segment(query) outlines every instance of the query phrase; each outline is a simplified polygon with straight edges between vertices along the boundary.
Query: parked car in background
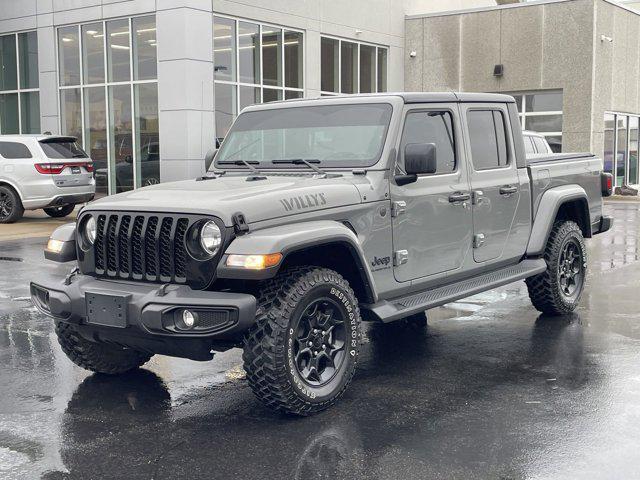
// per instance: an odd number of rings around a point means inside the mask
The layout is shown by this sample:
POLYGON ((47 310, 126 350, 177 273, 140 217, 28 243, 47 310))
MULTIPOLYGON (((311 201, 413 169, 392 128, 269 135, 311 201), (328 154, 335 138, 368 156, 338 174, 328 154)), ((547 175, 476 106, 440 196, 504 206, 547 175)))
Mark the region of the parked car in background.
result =
POLYGON ((534 155, 546 155, 550 154, 555 153, 543 135, 536 132, 530 131, 523 131, 523 138, 525 146, 525 153, 527 156, 534 155))
POLYGON ((52 217, 63 217, 69 215, 77 204, 91 201, 95 194, 95 183, 93 177, 93 162, 78 144, 75 137, 48 135, 0 135, 0 223, 11 223, 20 219, 26 210, 44 209, 45 213, 52 217))

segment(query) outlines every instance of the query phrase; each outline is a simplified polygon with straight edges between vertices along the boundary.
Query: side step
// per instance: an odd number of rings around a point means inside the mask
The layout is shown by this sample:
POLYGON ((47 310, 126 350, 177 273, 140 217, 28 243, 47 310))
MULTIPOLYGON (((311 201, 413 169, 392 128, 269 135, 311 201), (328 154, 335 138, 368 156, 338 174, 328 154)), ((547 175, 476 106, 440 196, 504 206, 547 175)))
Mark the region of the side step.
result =
POLYGON ((548 268, 544 259, 527 259, 516 265, 504 268, 462 281, 405 296, 387 300, 383 300, 371 305, 362 306, 362 308, 368 310, 385 323, 400 319, 413 314, 504 285, 544 272, 548 268))

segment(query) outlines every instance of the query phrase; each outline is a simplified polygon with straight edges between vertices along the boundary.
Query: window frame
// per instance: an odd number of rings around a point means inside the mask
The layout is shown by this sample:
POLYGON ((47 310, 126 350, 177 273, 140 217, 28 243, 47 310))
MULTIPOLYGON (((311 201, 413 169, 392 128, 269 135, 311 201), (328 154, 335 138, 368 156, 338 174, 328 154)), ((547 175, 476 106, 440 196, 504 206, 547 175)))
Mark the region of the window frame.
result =
MULTIPOLYGON (((38 93, 38 106, 40 121, 40 130, 42 129, 41 120, 42 116, 40 112, 40 86, 38 80, 38 87, 34 88, 21 88, 21 76, 20 49, 19 38, 20 34, 36 33, 36 40, 38 33, 37 29, 29 29, 25 30, 2 33, 0 36, 14 36, 16 52, 16 89, 6 90, 0 90, 0 95, 17 94, 18 126, 18 130, 17 134, 25 134, 23 131, 22 116, 22 94, 35 92, 38 93)), ((1 115, 0 118, 0 135, 4 134, 1 122, 1 115)), ((38 62, 38 78, 39 76, 39 60, 38 62)), ((56 60, 57 58, 57 51, 56 53, 56 60)))
MULTIPOLYGON (((552 93, 559 93, 562 95, 563 107, 564 108, 564 89, 544 89, 542 90, 521 91, 507 92, 500 92, 505 94, 521 98, 516 98, 516 107, 518 111, 518 115, 521 125, 522 130, 535 131, 526 127, 526 120, 529 118, 539 116, 550 116, 557 115, 561 117, 562 124, 564 129, 564 110, 534 111, 526 111, 527 98, 537 94, 552 93)), ((563 132, 561 131, 545 132, 535 132, 547 139, 547 137, 560 137, 562 142, 563 132)))
MULTIPOLYGON (((235 88, 235 110, 232 114, 232 123, 241 111, 241 99, 240 91, 241 87, 247 87, 258 88, 260 93, 260 104, 264 103, 264 90, 272 90, 282 97, 275 102, 285 100, 287 92, 297 92, 303 99, 306 95, 306 55, 305 46, 308 38, 305 30, 287 26, 219 13, 214 11, 211 20, 214 26, 216 17, 222 18, 233 21, 235 25, 234 51, 235 71, 234 80, 221 80, 215 79, 215 71, 213 82, 214 114, 215 116, 215 94, 216 84, 222 84, 229 85, 235 88), (248 23, 258 26, 258 32, 260 55, 258 68, 259 74, 259 83, 240 82, 240 54, 239 23, 248 23), (282 86, 272 86, 264 83, 263 65, 264 61, 263 48, 263 31, 265 27, 269 29, 279 29, 282 39, 280 47, 281 62, 280 71, 282 86), (302 65, 300 69, 301 77, 300 82, 302 87, 286 87, 285 32, 294 32, 302 35, 301 58, 302 65)), ((213 52, 213 63, 215 68, 215 32, 212 38, 213 52)), ((216 130, 215 137, 220 138, 216 130)))
MULTIPOLYGON (((468 145, 468 152, 467 152, 471 168, 474 173, 501 170, 506 170, 512 167, 514 155, 513 148, 512 129, 508 113, 505 106, 504 108, 498 105, 482 105, 484 106, 471 107, 466 109, 465 116, 466 123, 465 127, 467 131, 468 145), (507 162, 504 166, 500 166, 481 169, 477 169, 473 161, 471 138, 469 127, 469 113, 474 111, 485 111, 498 112, 502 115, 505 132, 505 143, 507 158, 507 162)), ((494 130, 497 134, 496 126, 494 120, 494 130)))
POLYGON ((441 112, 447 112, 451 115, 452 123, 452 131, 454 143, 454 155, 455 167, 453 171, 444 173, 423 174, 419 174, 417 178, 425 178, 440 177, 448 175, 456 175, 460 173, 461 143, 457 138, 456 127, 456 117, 454 108, 448 107, 437 107, 421 107, 406 109, 403 114, 404 118, 402 123, 402 127, 397 146, 397 152, 395 164, 395 168, 405 174, 404 164, 401 165, 401 159, 404 160, 404 153, 401 148, 406 128, 407 119, 411 113, 416 113, 436 111, 441 112))
MULTIPOLYGON (((342 95, 342 42, 356 44, 357 54, 355 63, 357 72, 354 81, 356 88, 355 94, 360 94, 360 77, 361 45, 371 46, 376 48, 374 75, 374 91, 370 94, 379 93, 384 93, 388 92, 388 85, 385 85, 385 90, 380 92, 378 83, 379 75, 378 69, 379 63, 379 51, 382 50, 386 51, 386 73, 385 78, 388 82, 389 58, 389 46, 347 38, 320 33, 320 43, 325 38, 338 41, 337 81, 338 79, 337 92, 331 91, 320 90, 321 96, 333 96, 342 95)), ((320 79, 322 79, 322 61, 320 61, 320 79)))
MULTIPOLYGON (((85 123, 85 90, 89 88, 103 88, 105 96, 106 141, 108 180, 107 193, 111 195, 116 193, 116 183, 115 172, 111 172, 111 144, 112 126, 110 120, 110 110, 109 87, 124 85, 130 87, 132 126, 131 130, 133 159, 132 174, 133 190, 141 187, 142 173, 138 155, 136 114, 134 110, 135 100, 135 85, 142 84, 154 84, 158 85, 158 78, 152 79, 134 80, 134 32, 133 19, 141 17, 153 17, 157 26, 157 14, 153 12, 121 17, 109 18, 55 26, 55 60, 57 91, 58 125, 59 131, 63 133, 62 124, 62 112, 61 91, 66 90, 80 89, 80 121, 82 137, 79 142, 85 153, 92 150, 86 146, 85 123), (127 20, 129 37, 129 81, 109 81, 108 62, 107 23, 118 20, 127 20), (90 83, 85 80, 83 52, 83 35, 82 26, 102 23, 103 40, 103 48, 104 78, 102 82, 96 83, 90 83), (59 36, 59 29, 68 27, 75 27, 78 35, 78 43, 80 82, 74 85, 61 85, 60 79, 59 36)), ((156 49, 156 76, 158 71, 158 57, 156 49)))

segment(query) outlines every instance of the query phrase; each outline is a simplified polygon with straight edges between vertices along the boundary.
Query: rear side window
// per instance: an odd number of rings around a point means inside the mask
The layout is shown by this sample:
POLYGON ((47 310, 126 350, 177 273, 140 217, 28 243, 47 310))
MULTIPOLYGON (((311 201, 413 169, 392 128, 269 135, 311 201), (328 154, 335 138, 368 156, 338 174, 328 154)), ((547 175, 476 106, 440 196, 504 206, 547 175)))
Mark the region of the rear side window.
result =
POLYGON ((504 116, 501 110, 470 110, 467 114, 470 143, 472 160, 475 170, 483 170, 503 167, 508 164, 506 133, 504 116))
POLYGON ((0 156, 6 159, 15 159, 32 158, 32 154, 26 145, 16 142, 0 142, 0 156))
POLYGON ((416 143, 432 143, 436 145, 437 167, 436 174, 449 173, 453 172, 456 167, 455 145, 452 114, 448 111, 420 111, 416 112, 411 112, 407 114, 401 145, 401 157, 400 166, 404 169, 404 150, 406 145, 416 143))
POLYGON ((528 154, 535 154, 536 152, 531 136, 525 136, 523 137, 525 148, 525 153, 528 154))
POLYGON ((89 158, 83 150, 78 144, 77 142, 67 140, 53 141, 49 140, 45 142, 41 141, 40 144, 46 156, 51 159, 61 159, 84 158, 89 158))
POLYGON ((549 153, 546 142, 545 142, 543 138, 539 137, 533 137, 533 141, 535 145, 538 152, 539 153, 549 153))

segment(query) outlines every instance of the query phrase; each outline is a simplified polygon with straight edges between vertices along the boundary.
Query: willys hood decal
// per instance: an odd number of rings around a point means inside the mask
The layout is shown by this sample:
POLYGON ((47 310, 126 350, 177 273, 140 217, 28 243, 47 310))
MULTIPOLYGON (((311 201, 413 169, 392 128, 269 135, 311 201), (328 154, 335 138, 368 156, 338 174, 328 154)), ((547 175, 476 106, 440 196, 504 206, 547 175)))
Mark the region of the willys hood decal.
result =
POLYGON ((226 225, 231 225, 233 213, 242 212, 249 223, 310 211, 357 204, 361 202, 359 191, 351 181, 352 176, 348 174, 343 177, 321 178, 306 176, 268 176, 263 180, 247 180, 247 175, 230 175, 202 181, 190 180, 160 184, 103 198, 92 202, 86 209, 91 210, 110 210, 204 214, 217 216, 223 220, 226 225))

